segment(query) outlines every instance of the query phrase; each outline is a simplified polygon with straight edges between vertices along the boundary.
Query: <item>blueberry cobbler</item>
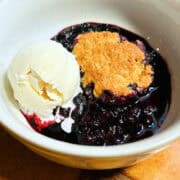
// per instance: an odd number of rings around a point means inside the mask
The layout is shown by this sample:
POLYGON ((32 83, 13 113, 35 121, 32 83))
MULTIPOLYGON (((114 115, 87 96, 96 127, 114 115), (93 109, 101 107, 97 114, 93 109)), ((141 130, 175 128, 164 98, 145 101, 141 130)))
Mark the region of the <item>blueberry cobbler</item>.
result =
MULTIPOLYGON (((59 140, 77 144, 90 145, 117 145, 136 141, 153 135, 158 131, 165 119, 169 109, 171 92, 170 75, 166 63, 158 51, 152 48, 145 39, 133 33, 115 25, 96 23, 84 23, 65 28, 51 39, 60 44, 70 53, 74 55, 77 64, 79 68, 79 76, 80 80, 78 86, 74 92, 74 95, 65 103, 57 106, 51 110, 51 118, 44 120, 35 112, 29 114, 21 109, 23 114, 33 129, 42 134, 59 140)), ((53 95, 62 96, 54 87, 47 85, 44 81, 40 83, 43 90, 42 96, 50 101, 55 97, 53 95)), ((28 73, 37 80, 39 77, 32 69, 28 73)), ((64 72, 64 76, 65 82, 70 72, 64 72)))

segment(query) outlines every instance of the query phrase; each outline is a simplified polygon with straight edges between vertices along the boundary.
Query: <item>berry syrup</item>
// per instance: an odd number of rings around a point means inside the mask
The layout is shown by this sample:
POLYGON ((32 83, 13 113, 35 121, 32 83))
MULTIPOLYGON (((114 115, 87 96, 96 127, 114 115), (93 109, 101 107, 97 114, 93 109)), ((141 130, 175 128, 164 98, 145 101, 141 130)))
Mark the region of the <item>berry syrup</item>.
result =
MULTIPOLYGON (((120 40, 122 41, 127 40, 137 45, 145 54, 145 63, 152 65, 154 71, 153 82, 149 87, 141 92, 136 91, 136 85, 134 84, 128 86, 133 89, 136 93, 130 96, 122 97, 124 96, 116 96, 112 93, 106 90, 102 93, 100 97, 95 97, 93 93, 94 87, 93 83, 88 84, 86 87, 81 86, 82 91, 74 97, 73 102, 75 106, 71 111, 71 114, 69 108, 62 108, 62 110, 58 113, 66 118, 72 118, 74 122, 71 133, 67 133, 61 128, 60 123, 53 121, 43 124, 41 124, 39 119, 35 115, 29 117, 25 115, 26 118, 32 127, 39 132, 47 136, 60 140, 72 143, 90 145, 111 145, 122 144, 136 141, 151 136, 156 133, 161 126, 165 119, 169 109, 171 97, 171 89, 170 74, 164 59, 156 50, 152 48, 146 40, 140 36, 115 25, 98 23, 92 23, 90 22, 76 25, 65 28, 51 39, 62 44, 68 51, 72 52, 76 39, 78 35, 92 31, 107 31, 119 33, 120 40)), ((83 76, 84 72, 81 72, 81 77, 83 76)), ((52 113, 56 111, 57 107, 52 113)))

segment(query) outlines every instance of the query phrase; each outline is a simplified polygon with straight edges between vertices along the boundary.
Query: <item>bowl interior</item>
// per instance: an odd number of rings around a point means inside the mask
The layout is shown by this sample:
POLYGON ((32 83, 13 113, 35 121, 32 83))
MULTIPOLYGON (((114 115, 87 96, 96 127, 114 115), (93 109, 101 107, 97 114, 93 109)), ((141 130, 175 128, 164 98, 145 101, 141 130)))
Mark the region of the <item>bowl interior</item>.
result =
MULTIPOLYGON (((180 124, 179 120, 180 116, 179 108, 180 106, 180 98, 179 94, 180 90, 180 86, 179 82, 180 76, 180 53, 179 49, 180 43, 180 38, 179 34, 180 30, 180 14, 177 7, 180 7, 180 3, 175 4, 167 0, 162 2, 153 0, 148 2, 143 0, 111 0, 113 1, 105 0, 65 0, 26 0, 22 2, 17 0, 11 1, 6 1, 0 1, 0 25, 1 29, 0 38, 0 84, 1 88, 0 95, 0 119, 1 123, 20 136, 28 137, 26 133, 32 134, 33 140, 30 138, 32 142, 36 141, 36 143, 40 142, 42 138, 53 142, 56 140, 51 140, 36 133, 31 129, 26 121, 19 111, 13 97, 12 92, 7 80, 6 73, 7 68, 13 57, 19 49, 29 42, 36 40, 49 39, 64 27, 75 24, 88 21, 102 22, 115 24, 137 33, 148 39, 148 40, 153 47, 160 49, 160 53, 166 60, 171 73, 172 89, 172 100, 170 110, 166 121, 162 127, 161 132, 154 136, 140 142, 147 142, 150 148, 152 142, 157 143, 164 138, 164 143, 177 137, 179 132, 180 124)), ((129 145, 124 145, 122 146, 126 147, 129 145)))

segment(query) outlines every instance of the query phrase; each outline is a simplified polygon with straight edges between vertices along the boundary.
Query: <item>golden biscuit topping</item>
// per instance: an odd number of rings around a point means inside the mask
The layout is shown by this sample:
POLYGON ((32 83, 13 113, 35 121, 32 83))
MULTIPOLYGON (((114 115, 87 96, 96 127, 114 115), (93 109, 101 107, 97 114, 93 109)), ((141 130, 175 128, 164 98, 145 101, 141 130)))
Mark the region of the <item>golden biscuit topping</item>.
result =
POLYGON ((131 84, 137 84, 139 90, 146 88, 151 84, 153 71, 151 65, 145 65, 144 63, 145 57, 144 52, 139 49, 136 45, 128 41, 120 42, 120 38, 118 33, 114 33, 106 31, 101 32, 91 32, 79 35, 77 38, 77 42, 74 47, 73 51, 82 70, 85 73, 82 79, 83 86, 85 86, 93 81, 95 85, 94 92, 95 96, 99 96, 104 90, 108 90, 112 92, 117 95, 125 96, 133 93, 133 90, 128 86, 131 84))

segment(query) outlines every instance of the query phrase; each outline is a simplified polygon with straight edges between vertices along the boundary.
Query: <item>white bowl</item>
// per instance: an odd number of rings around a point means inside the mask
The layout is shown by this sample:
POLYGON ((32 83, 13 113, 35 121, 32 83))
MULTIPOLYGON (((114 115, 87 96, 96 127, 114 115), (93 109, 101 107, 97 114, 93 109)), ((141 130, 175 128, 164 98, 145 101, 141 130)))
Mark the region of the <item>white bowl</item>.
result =
POLYGON ((153 0, 149 1, 141 0, 66 0, 26 0, 22 1, 14 0, 0 0, 0 28, 1 26, 0 40, 0 122, 10 133, 27 146, 34 151, 43 156, 54 161, 70 166, 88 169, 106 169, 129 166, 162 149, 169 143, 180 136, 180 82, 180 27, 180 3, 177 1, 159 1, 153 0), (12 58, 19 49, 27 43, 34 40, 49 39, 64 27, 86 21, 105 22, 115 24, 135 32, 147 38, 154 48, 159 48, 161 53, 166 59, 171 73, 172 89, 172 100, 170 110, 166 120, 159 133, 151 137, 129 144, 104 147, 94 147, 72 144, 55 140, 39 134, 32 130, 18 109, 16 104, 13 98, 12 93, 5 75, 8 66, 12 58))

